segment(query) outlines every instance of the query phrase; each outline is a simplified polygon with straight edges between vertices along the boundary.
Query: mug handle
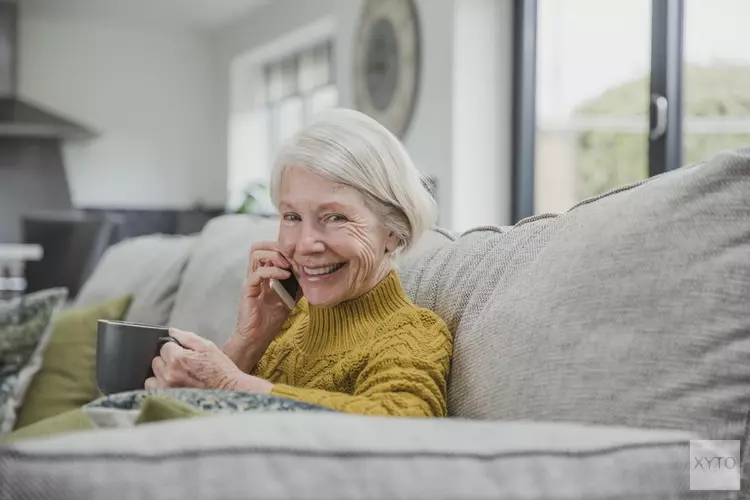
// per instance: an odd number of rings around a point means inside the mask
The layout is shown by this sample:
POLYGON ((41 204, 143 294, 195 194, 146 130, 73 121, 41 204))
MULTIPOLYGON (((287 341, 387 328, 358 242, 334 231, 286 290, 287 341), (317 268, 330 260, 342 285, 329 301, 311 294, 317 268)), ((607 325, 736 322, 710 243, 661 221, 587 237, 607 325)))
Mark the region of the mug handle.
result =
POLYGON ((164 336, 158 338, 158 345, 160 350, 162 348, 161 347, 167 343, 171 342, 176 344, 184 349, 186 348, 175 338, 171 336, 164 336))

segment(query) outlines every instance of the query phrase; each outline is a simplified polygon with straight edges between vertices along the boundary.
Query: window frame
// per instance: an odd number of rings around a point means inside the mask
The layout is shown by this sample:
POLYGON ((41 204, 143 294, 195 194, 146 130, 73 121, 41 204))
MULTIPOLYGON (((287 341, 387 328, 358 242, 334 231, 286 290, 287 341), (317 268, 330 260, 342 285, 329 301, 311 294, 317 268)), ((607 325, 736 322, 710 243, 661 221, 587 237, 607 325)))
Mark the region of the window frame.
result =
POLYGON ((649 126, 649 175, 654 176, 680 167, 682 163, 682 116, 683 100, 682 96, 683 72, 684 0, 652 0, 651 61, 649 126), (665 131, 658 137, 654 136, 657 110, 654 101, 658 97, 665 97, 667 104, 665 131))

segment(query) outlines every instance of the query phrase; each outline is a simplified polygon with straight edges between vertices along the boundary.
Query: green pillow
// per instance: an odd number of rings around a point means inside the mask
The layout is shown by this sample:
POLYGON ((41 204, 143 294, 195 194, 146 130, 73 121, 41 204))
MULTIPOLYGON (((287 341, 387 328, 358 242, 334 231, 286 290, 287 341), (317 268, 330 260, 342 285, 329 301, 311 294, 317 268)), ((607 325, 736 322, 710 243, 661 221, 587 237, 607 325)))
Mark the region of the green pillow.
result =
POLYGON ((16 430, 40 421, 79 408, 100 396, 95 379, 95 370, 97 331, 97 319, 121 320, 125 314, 131 301, 131 295, 112 300, 86 307, 68 309, 60 313, 54 323, 51 337, 44 353, 42 367, 35 375, 26 393, 16 424, 16 430))

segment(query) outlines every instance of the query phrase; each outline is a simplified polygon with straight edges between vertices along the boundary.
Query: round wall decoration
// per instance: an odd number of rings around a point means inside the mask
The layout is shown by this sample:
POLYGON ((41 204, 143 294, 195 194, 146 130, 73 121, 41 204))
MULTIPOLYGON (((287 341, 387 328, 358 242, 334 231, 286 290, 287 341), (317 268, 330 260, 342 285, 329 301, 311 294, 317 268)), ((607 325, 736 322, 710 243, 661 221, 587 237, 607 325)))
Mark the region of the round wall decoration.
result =
POLYGON ((410 124, 417 98, 420 69, 420 35, 416 7, 413 0, 365 0, 355 45, 354 84, 355 104, 356 108, 377 120, 398 137, 402 138, 410 124))

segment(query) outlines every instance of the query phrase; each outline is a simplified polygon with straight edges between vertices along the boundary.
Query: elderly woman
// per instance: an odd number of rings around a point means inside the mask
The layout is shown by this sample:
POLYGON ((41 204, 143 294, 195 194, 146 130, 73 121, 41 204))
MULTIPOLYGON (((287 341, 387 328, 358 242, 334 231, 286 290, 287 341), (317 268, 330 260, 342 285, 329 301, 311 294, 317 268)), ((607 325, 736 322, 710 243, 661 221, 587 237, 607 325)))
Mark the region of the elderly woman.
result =
POLYGON ((222 349, 195 334, 177 330, 170 333, 182 344, 166 343, 153 363, 154 377, 146 381, 146 388, 175 387, 215 388, 281 396, 352 413, 401 416, 446 416, 446 383, 452 351, 452 337, 443 321, 435 313, 412 304, 405 293, 393 264, 393 256, 412 247, 425 230, 435 222, 436 207, 401 143, 385 128, 361 113, 340 109, 328 113, 294 137, 281 152, 272 173, 271 194, 280 215, 278 241, 255 244, 252 249, 236 330, 222 349), (287 279, 293 274, 301 285, 291 312, 269 282, 287 279))

